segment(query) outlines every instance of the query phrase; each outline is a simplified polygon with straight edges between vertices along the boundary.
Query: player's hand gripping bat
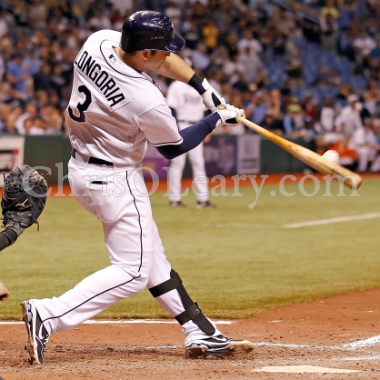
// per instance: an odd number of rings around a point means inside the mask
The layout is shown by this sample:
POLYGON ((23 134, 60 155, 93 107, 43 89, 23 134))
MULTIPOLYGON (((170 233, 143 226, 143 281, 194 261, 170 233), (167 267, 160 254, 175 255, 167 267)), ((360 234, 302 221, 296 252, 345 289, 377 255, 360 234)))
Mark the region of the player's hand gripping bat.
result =
POLYGON ((242 117, 237 117, 237 121, 244 124, 244 125, 270 140, 297 158, 322 174, 326 174, 340 176, 344 182, 345 185, 355 189, 360 188, 362 181, 361 176, 335 163, 329 161, 318 154, 306 148, 294 143, 271 132, 262 127, 253 123, 242 117))

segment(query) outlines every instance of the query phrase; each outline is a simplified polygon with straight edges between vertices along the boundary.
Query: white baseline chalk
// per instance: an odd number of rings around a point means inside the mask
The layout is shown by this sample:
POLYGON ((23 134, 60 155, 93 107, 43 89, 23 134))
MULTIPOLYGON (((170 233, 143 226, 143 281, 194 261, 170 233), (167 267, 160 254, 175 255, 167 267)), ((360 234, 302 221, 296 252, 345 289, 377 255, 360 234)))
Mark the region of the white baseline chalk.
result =
POLYGON ((334 218, 326 219, 311 221, 296 223, 290 224, 286 224, 281 227, 285 228, 300 228, 310 226, 327 224, 358 220, 369 219, 374 218, 378 218, 380 217, 380 213, 369 213, 371 214, 367 214, 352 216, 338 217, 334 218))

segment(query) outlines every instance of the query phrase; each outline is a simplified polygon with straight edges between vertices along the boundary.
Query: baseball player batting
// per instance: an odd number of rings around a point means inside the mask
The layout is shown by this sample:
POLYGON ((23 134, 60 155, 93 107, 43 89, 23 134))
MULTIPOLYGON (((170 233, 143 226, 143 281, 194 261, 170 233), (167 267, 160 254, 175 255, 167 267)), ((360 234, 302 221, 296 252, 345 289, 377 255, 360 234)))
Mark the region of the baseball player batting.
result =
POLYGON ((189 296, 178 273, 174 271, 166 258, 157 227, 153 219, 151 206, 139 164, 144 157, 148 141, 166 157, 171 159, 187 152, 197 146, 220 123, 236 124, 236 117, 243 115, 243 111, 226 104, 226 110, 217 111, 216 106, 226 101, 203 79, 194 75, 194 71, 177 56, 170 53, 180 51, 184 46, 184 39, 175 33, 173 25, 169 18, 157 12, 143 11, 135 13, 125 20, 121 33, 108 30, 99 31, 90 36, 74 60, 74 78, 72 94, 66 113, 66 121, 73 149, 69 165, 70 184, 79 203, 102 222, 105 240, 109 253, 111 265, 91 275, 60 297, 49 299, 32 299, 22 303, 23 318, 28 332, 27 348, 32 362, 44 363, 44 349, 50 335, 70 329, 93 317, 116 302, 139 293, 146 287, 164 309, 177 319, 184 333, 186 353, 191 357, 202 357, 211 355, 223 357, 233 352, 252 351, 251 342, 231 339, 224 336, 189 296), (204 101, 215 113, 180 132, 164 97, 150 77, 143 70, 156 71, 163 75, 189 83, 201 93, 204 101))
MULTIPOLYGON (((169 86, 167 92, 167 102, 177 120, 178 129, 182 130, 194 124, 204 117, 206 109, 202 98, 198 92, 187 84, 179 81, 174 81, 169 86)), ((186 161, 186 156, 188 155, 191 165, 194 179, 202 177, 206 177, 203 143, 201 143, 186 154, 181 155, 172 159, 170 165, 170 169, 168 177, 170 192, 169 199, 171 207, 184 208, 181 198, 181 184, 182 176, 186 161)), ((209 201, 208 185, 203 181, 195 181, 197 203, 196 208, 213 208, 216 206, 209 201)), ((187 60, 185 62, 191 65, 191 61, 187 60)))

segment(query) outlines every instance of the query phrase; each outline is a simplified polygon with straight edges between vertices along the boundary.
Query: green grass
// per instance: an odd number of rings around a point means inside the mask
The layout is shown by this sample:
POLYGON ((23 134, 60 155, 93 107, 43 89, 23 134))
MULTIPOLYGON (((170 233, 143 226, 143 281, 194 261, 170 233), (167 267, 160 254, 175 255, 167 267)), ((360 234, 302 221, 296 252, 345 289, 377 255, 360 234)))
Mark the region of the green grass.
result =
MULTIPOLYGON (((267 309, 291 303, 311 300, 319 297, 380 286, 380 256, 378 252, 378 219, 370 219, 292 229, 282 229, 283 224, 329 218, 379 212, 378 199, 380 179, 366 180, 359 192, 361 197, 323 197, 323 188, 313 198, 300 195, 296 184, 287 186, 287 191, 297 191, 296 196, 287 198, 281 195, 269 196, 271 190, 278 190, 278 186, 267 186, 263 188, 255 208, 251 211, 248 206, 256 197, 252 188, 241 188, 242 197, 218 197, 211 199, 219 206, 214 210, 199 210, 194 208, 195 199, 192 195, 184 199, 187 209, 168 209, 168 200, 158 193, 151 197, 155 217, 169 260, 182 277, 189 293, 199 304, 207 315, 218 318, 235 318, 248 317, 267 309)), ((40 232, 33 226, 11 247, 1 252, 0 277, 12 293, 9 300, 0 304, 0 319, 20 318, 19 302, 26 299, 57 296, 68 290, 89 274, 108 265, 109 261, 100 223, 73 199, 49 199, 45 210, 40 219, 40 232)), ((168 317, 146 290, 137 296, 121 301, 98 316, 103 318, 136 317, 152 318, 168 317)), ((310 193, 314 187, 308 184, 304 186, 310 193)), ((338 187, 334 186, 333 194, 337 193, 338 187)))

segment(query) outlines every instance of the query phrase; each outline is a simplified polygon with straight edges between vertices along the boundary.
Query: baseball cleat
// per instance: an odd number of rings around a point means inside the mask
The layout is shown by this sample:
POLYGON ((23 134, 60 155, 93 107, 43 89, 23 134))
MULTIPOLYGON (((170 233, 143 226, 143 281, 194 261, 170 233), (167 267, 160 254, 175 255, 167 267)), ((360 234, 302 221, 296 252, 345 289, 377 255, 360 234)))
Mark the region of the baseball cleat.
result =
POLYGON ((170 204, 171 207, 176 208, 183 208, 186 206, 180 201, 171 201, 170 204))
POLYGON ((199 339, 193 341, 189 343, 186 347, 186 355, 191 358, 204 358, 211 357, 222 358, 230 356, 237 357, 241 356, 246 355, 253 350, 253 344, 246 340, 237 340, 231 339, 221 334, 214 337, 199 339))
POLYGON ((37 310, 33 301, 29 300, 21 303, 23 315, 22 319, 25 323, 28 334, 28 341, 26 347, 30 357, 30 364, 36 363, 39 364, 43 364, 44 360, 44 356, 43 355, 46 343, 48 343, 49 335, 44 326, 37 310))
POLYGON ((196 208, 201 209, 211 209, 216 208, 216 205, 212 203, 209 201, 202 202, 198 201, 197 200, 196 208))

